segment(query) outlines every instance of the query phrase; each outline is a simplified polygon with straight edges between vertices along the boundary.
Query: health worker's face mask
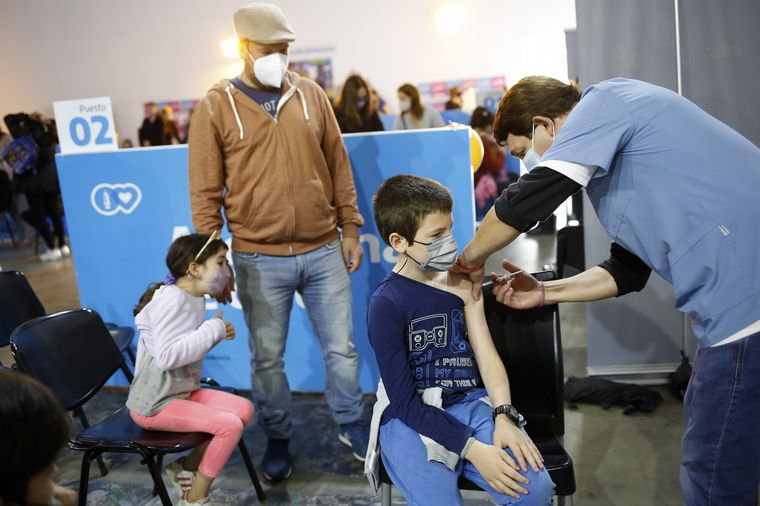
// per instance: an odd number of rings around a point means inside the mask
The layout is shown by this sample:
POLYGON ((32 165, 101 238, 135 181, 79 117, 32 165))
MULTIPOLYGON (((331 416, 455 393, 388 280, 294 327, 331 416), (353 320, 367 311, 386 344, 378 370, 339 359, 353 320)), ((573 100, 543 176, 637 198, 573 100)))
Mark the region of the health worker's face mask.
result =
MULTIPOLYGON (((522 160, 528 172, 535 168, 542 159, 542 156, 538 155, 534 148, 535 148, 535 124, 534 122, 532 127, 531 144, 531 149, 527 151, 522 160)), ((552 134, 552 139, 554 139, 556 135, 552 134)))
POLYGON ((206 282, 210 293, 215 296, 219 295, 224 292, 229 283, 230 277, 231 277, 228 265, 223 265, 216 268, 211 277, 206 282))
POLYGON ((452 234, 450 233, 435 240, 429 243, 414 241, 416 243, 425 245, 427 250, 428 258, 425 262, 420 262, 415 259, 407 252, 406 255, 415 262, 422 271, 429 272, 442 272, 447 271, 453 267, 457 256, 458 246, 452 234))
POLYGON ((409 100, 400 100, 399 103, 399 107, 402 112, 410 111, 411 107, 411 101, 409 100))
POLYGON ((249 53, 249 57, 253 64, 254 75, 260 82, 266 86, 277 88, 281 87, 284 76, 288 66, 288 56, 281 53, 275 53, 255 59, 249 53))

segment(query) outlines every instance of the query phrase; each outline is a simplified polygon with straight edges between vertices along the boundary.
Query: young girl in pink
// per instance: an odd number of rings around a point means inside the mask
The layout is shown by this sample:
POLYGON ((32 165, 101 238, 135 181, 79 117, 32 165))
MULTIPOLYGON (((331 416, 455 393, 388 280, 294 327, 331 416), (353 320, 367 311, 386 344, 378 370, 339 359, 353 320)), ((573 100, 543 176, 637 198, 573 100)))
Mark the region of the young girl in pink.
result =
POLYGON ((242 436, 244 428, 252 419, 255 407, 248 399, 216 390, 200 388, 201 363, 208 351, 225 339, 233 339, 236 331, 231 323, 223 321, 221 310, 218 317, 204 321, 205 294, 216 295, 223 292, 230 280, 230 271, 226 260, 227 246, 215 233, 210 236, 195 234, 178 238, 171 245, 165 261, 170 271, 164 282, 152 285, 141 298, 134 311, 139 338, 135 375, 127 402, 133 420, 141 427, 152 430, 210 433, 213 438, 205 445, 199 446, 188 456, 167 466, 167 473, 181 497, 180 506, 207 505, 210 485, 220 473, 242 436))

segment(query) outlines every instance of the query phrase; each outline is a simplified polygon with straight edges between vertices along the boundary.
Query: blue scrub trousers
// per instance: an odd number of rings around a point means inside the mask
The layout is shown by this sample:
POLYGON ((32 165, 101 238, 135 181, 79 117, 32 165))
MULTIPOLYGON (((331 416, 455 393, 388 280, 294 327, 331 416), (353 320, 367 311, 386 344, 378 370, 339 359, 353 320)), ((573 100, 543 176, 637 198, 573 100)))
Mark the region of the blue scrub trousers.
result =
POLYGON ((686 506, 757 506, 760 479, 760 332, 730 344, 699 349, 695 357, 692 375, 684 401, 686 428, 683 440, 683 456, 681 465, 680 480, 686 506))

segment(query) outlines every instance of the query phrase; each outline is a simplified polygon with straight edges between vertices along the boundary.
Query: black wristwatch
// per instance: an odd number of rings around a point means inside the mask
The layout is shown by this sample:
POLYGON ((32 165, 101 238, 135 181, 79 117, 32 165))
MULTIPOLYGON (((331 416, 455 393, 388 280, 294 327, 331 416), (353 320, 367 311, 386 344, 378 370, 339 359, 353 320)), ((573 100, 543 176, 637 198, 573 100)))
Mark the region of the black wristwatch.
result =
POLYGON ((503 414, 507 416, 516 426, 521 427, 525 426, 527 423, 523 415, 519 413, 515 407, 509 404, 505 404, 497 407, 493 409, 493 415, 494 421, 498 415, 503 414))

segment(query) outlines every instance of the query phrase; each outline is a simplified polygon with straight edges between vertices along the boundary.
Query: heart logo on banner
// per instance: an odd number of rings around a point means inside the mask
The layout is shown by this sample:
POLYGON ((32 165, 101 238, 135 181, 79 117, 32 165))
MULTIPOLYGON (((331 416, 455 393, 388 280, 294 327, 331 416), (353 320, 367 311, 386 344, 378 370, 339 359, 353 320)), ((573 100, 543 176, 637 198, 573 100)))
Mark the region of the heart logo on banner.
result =
POLYGON ((105 216, 112 216, 120 212, 127 214, 131 214, 138 206, 142 198, 142 193, 139 187, 132 183, 126 183, 114 184, 102 183, 95 186, 91 192, 90 196, 92 205, 96 212, 105 216))

